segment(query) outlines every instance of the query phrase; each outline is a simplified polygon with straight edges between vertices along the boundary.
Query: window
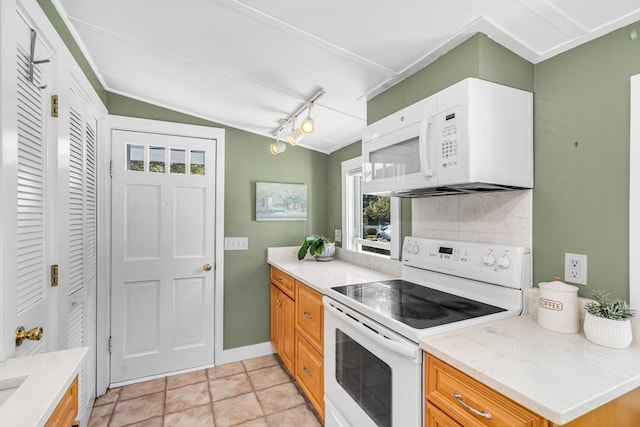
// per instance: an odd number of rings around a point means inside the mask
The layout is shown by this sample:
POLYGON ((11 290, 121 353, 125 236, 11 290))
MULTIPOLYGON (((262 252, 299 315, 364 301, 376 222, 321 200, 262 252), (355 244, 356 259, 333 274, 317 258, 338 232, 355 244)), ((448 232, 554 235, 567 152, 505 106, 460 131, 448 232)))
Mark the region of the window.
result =
POLYGON ((342 206, 343 248, 348 250, 377 253, 389 256, 395 259, 399 259, 400 251, 400 198, 362 193, 362 158, 358 157, 342 162, 342 193, 343 199, 342 206))

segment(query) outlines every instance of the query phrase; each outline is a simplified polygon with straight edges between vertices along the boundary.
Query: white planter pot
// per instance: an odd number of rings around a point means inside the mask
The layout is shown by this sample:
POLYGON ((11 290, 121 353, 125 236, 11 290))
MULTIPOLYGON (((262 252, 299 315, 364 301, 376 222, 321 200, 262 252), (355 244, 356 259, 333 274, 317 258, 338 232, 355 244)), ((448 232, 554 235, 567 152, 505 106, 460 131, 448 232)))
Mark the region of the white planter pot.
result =
POLYGON ((320 255, 314 255, 315 259, 318 261, 330 261, 333 259, 335 252, 335 243, 328 242, 324 244, 324 248, 322 254, 320 255))
POLYGON ((618 349, 623 349, 628 347, 632 341, 631 321, 629 319, 617 320, 607 319, 595 316, 587 312, 585 315, 584 328, 585 336, 593 343, 603 346, 618 349))

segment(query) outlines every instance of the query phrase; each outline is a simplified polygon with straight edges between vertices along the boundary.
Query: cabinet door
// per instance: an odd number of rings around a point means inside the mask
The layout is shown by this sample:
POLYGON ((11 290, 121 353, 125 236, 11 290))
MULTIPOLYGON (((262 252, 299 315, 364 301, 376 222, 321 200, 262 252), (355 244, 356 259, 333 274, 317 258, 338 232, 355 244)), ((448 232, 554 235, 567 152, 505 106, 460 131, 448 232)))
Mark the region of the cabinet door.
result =
POLYGON ((323 352, 323 316, 322 295, 300 282, 296 282, 296 300, 297 304, 296 319, 296 327, 309 341, 319 352, 323 352))
POLYGON ((294 300, 282 292, 280 295, 282 303, 280 310, 282 314, 282 332, 281 347, 282 351, 280 355, 287 369, 293 374, 295 370, 295 304, 294 300))
POLYGON ((450 417, 431 403, 427 403, 426 407, 425 418, 425 427, 463 427, 455 421, 450 417))
POLYGON ((296 347, 297 351, 296 358, 296 369, 295 378, 311 403, 324 419, 324 383, 323 379, 324 371, 323 356, 298 332, 296 335, 296 347))
POLYGON ((270 287, 270 340, 277 353, 281 354, 281 342, 283 334, 282 325, 283 325, 282 318, 282 312, 280 309, 281 302, 280 297, 281 292, 273 283, 270 287))
POLYGON ((270 338, 273 346, 287 368, 292 373, 294 372, 295 352, 294 330, 295 314, 295 304, 293 300, 284 293, 276 286, 272 284, 270 291, 270 306, 271 310, 270 319, 270 338))

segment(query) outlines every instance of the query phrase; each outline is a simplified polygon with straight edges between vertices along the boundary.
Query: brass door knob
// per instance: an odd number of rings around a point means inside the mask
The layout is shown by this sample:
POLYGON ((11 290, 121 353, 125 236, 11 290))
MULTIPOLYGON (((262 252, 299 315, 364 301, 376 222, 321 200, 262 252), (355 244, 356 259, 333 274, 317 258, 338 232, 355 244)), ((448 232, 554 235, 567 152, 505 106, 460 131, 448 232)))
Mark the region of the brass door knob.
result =
POLYGON ((36 327, 31 329, 27 331, 22 325, 16 329, 16 336, 15 343, 16 341, 16 346, 20 346, 25 339, 37 341, 43 338, 43 327, 36 327))
POLYGON ((207 264, 209 263, 203 265, 203 270, 206 271, 210 271, 212 268, 211 264, 207 264))

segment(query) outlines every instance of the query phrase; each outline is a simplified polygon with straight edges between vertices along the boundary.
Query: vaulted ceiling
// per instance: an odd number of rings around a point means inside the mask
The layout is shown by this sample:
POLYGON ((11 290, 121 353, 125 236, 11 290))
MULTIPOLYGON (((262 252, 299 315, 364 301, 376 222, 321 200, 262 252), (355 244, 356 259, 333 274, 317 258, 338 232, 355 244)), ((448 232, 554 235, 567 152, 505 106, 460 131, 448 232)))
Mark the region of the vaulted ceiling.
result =
POLYGON ((425 66, 477 32, 481 32, 532 63, 537 63, 628 24, 640 20, 640 0, 53 0, 105 87, 109 91, 163 106, 230 126, 271 137, 281 121, 301 108, 320 88, 327 92, 314 103, 312 115, 317 124, 317 132, 303 139, 299 145, 322 152, 329 153, 359 139, 366 122, 366 101, 425 66))

